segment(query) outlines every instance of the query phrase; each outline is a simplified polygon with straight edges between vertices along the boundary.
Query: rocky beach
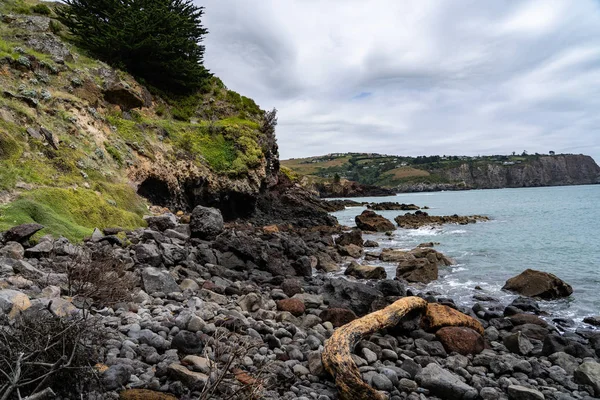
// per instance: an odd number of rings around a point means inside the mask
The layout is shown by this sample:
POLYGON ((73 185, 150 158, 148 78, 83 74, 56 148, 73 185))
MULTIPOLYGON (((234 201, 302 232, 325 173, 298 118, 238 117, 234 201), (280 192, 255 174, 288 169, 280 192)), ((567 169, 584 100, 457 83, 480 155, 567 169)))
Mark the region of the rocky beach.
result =
MULTIPOLYGON (((370 329, 355 337, 347 363, 357 371, 363 385, 351 394, 363 398, 373 391, 383 399, 585 399, 600 396, 600 332, 582 327, 566 332, 559 321, 551 323, 535 299, 568 296, 573 288, 551 274, 528 270, 506 283, 506 289, 524 294, 506 306, 474 289, 477 303, 469 309, 431 292, 423 292, 410 283, 435 281, 438 270, 454 262, 425 243, 410 251, 387 249, 377 252, 377 243, 364 241, 360 230, 322 224, 323 217, 305 221, 302 227, 282 223, 259 227, 248 220, 225 224, 219 210, 199 206, 189 215, 176 216, 163 209, 146 218, 149 227, 131 231, 116 229, 97 230, 83 245, 73 245, 63 238, 42 237, 35 245, 28 240, 41 226, 23 224, 4 233, 0 256, 0 295, 5 333, 25 325, 28 319, 57 318, 73 321, 94 321, 95 329, 104 333, 86 367, 93 368, 86 387, 78 389, 89 399, 328 399, 349 398, 340 373, 324 367, 324 349, 339 342, 330 338, 341 327, 366 322, 370 329), (419 301, 419 308, 380 329, 368 322, 374 311, 386 312, 397 303, 419 301), (368 257, 399 263, 395 276, 387 277, 384 270, 354 262, 368 250, 368 257), (82 274, 75 265, 104 269, 112 279, 104 281, 82 274)), ((371 212, 357 222, 380 224, 384 218, 371 212)), ((3 369, 18 361, 3 353, 3 369)), ((56 392, 56 398, 72 398, 73 394, 56 392)))

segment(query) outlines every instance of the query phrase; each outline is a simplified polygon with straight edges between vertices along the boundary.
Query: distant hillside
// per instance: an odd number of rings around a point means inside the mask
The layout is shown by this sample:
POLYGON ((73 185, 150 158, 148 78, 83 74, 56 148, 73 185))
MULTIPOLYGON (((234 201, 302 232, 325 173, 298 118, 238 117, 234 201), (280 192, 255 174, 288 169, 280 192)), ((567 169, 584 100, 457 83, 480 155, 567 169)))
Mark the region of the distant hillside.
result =
POLYGON ((342 180, 350 180, 366 185, 374 185, 401 191, 455 190, 477 188, 525 187, 600 183, 600 168, 591 157, 582 155, 558 154, 545 155, 535 154, 480 156, 476 157, 458 156, 428 156, 410 157, 365 153, 341 153, 306 158, 285 160, 280 163, 296 173, 307 177, 306 181, 321 184, 342 180))

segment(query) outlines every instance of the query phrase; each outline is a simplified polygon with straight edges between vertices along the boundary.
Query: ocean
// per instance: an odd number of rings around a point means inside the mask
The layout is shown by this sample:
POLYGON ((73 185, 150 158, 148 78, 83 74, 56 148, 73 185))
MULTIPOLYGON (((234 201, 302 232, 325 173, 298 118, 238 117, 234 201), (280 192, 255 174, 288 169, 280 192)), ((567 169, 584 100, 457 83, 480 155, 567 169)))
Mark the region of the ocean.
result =
MULTIPOLYGON (((390 237, 383 234, 363 235, 365 239, 374 239, 383 247, 410 249, 423 242, 439 242, 435 249, 454 259, 456 264, 449 267, 440 267, 440 279, 427 285, 419 285, 419 290, 436 292, 454 299, 458 304, 473 305, 476 301, 471 297, 476 293, 483 293, 475 286, 480 286, 484 293, 497 298, 506 306, 517 296, 501 290, 506 280, 529 268, 553 273, 573 287, 574 293, 569 298, 555 301, 540 301, 540 306, 549 313, 549 318, 561 317, 571 319, 579 326, 586 325, 581 322, 585 316, 600 315, 600 185, 482 190, 400 194, 393 197, 375 197, 355 198, 351 200, 373 202, 394 201, 431 207, 427 212, 433 215, 487 215, 492 221, 466 225, 446 225, 441 227, 412 230, 397 228, 390 237)), ((343 211, 333 213, 342 225, 355 226, 354 217, 362 212, 366 207, 350 207, 343 211)), ((390 279, 395 276, 395 263, 369 262, 370 265, 384 265, 390 279)), ((391 220, 404 211, 376 211, 391 220)), ((378 248, 365 250, 379 252, 378 248)))

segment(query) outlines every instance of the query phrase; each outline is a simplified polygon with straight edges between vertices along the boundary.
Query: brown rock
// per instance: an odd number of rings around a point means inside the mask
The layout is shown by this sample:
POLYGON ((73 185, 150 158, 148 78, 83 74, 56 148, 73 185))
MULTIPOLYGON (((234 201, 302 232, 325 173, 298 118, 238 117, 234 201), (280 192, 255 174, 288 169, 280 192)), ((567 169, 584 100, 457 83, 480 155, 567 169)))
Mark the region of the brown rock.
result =
POLYGON ((323 311, 319 316, 324 322, 330 321, 335 328, 336 328, 344 325, 358 318, 352 310, 344 308, 329 308, 323 311))
POLYGON ((338 246, 338 251, 340 255, 345 256, 349 256, 353 258, 360 258, 362 254, 362 248, 358 246, 353 244, 349 244, 349 245, 342 246, 338 246))
POLYGON ((281 285, 281 287, 282 291, 289 297, 293 297, 295 294, 302 293, 302 287, 300 281, 296 279, 285 279, 281 285))
POLYGON ((439 329, 436 333, 437 339, 441 342, 448 353, 455 352, 464 355, 473 354, 477 354, 483 351, 485 347, 484 337, 471 328, 451 326, 439 329))
POLYGON ((362 232, 358 229, 351 230, 353 231, 343 233, 337 238, 335 240, 336 245, 341 246, 346 246, 352 244, 361 247, 363 246, 362 232))
POLYGON ((289 312, 295 316, 300 316, 305 313, 305 305, 301 300, 293 298, 288 299, 284 299, 277 301, 277 307, 279 311, 289 312))
POLYGON ((353 261, 346 269, 344 273, 345 275, 352 276, 359 279, 387 279, 387 274, 384 268, 380 266, 369 266, 361 265, 353 261))
POLYGON ((317 255, 317 268, 326 272, 335 272, 340 270, 340 266, 336 263, 333 260, 329 254, 325 253, 321 253, 317 255))
POLYGON ((178 398, 172 395, 155 391, 143 389, 129 389, 121 392, 119 395, 119 400, 178 400, 178 398))
POLYGON ((119 105, 123 111, 128 111, 134 108, 139 108, 145 105, 144 98, 125 82, 116 82, 104 91, 104 96, 105 100, 112 104, 119 105))
POLYGON ((400 215, 395 218, 396 223, 401 227, 407 229, 417 229, 423 226, 437 226, 445 224, 457 224, 464 225, 477 222, 478 221, 486 221, 490 219, 488 217, 479 215, 465 216, 454 215, 448 216, 430 216, 427 212, 417 211, 414 214, 408 213, 400 215))
POLYGON ((528 269, 520 274, 508 280, 502 289, 511 291, 529 297, 539 297, 546 300, 567 297, 573 293, 572 287, 553 274, 536 270, 528 269))
POLYGON ((277 225, 271 225, 263 227, 263 232, 266 234, 272 234, 279 233, 279 229, 277 225))
POLYGON ((403 251, 384 249, 380 257, 384 261, 394 261, 399 262, 396 271, 396 277, 403 279, 409 282, 415 282, 428 283, 438 278, 438 266, 444 266, 451 265, 452 261, 441 253, 431 248, 417 248, 410 251, 403 251))
POLYGON ((450 326, 457 327, 467 327, 473 329, 481 335, 484 335, 484 329, 481 323, 477 320, 450 307, 435 303, 431 303, 427 305, 427 309, 425 315, 422 317, 421 322, 423 329, 430 331, 436 331, 441 328, 450 326))
POLYGON ((394 224, 385 218, 378 214, 374 212, 369 210, 365 210, 359 215, 355 217, 355 222, 358 228, 362 230, 380 232, 393 231, 395 228, 394 224))
POLYGON ((535 315, 530 314, 518 313, 507 318, 512 322, 514 326, 526 324, 533 324, 538 325, 543 327, 547 327, 548 323, 542 319, 535 315))

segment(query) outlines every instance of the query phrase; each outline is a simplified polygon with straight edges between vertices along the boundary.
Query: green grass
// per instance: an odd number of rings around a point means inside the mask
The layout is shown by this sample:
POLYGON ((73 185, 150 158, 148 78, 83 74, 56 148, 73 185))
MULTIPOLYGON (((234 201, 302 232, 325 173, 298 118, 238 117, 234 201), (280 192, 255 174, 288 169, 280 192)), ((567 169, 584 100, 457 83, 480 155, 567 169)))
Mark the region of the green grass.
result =
POLYGON ((40 235, 49 233, 55 236, 63 236, 72 241, 77 242, 90 235, 95 227, 102 228, 118 226, 131 229, 145 225, 142 217, 145 207, 133 190, 127 187, 121 187, 110 185, 103 188, 108 190, 103 196, 99 196, 93 190, 77 189, 46 188, 33 190, 24 194, 12 203, 0 207, 0 230, 5 230, 18 224, 36 222, 45 226, 40 235), (109 200, 116 202, 116 206, 110 204, 109 200))

